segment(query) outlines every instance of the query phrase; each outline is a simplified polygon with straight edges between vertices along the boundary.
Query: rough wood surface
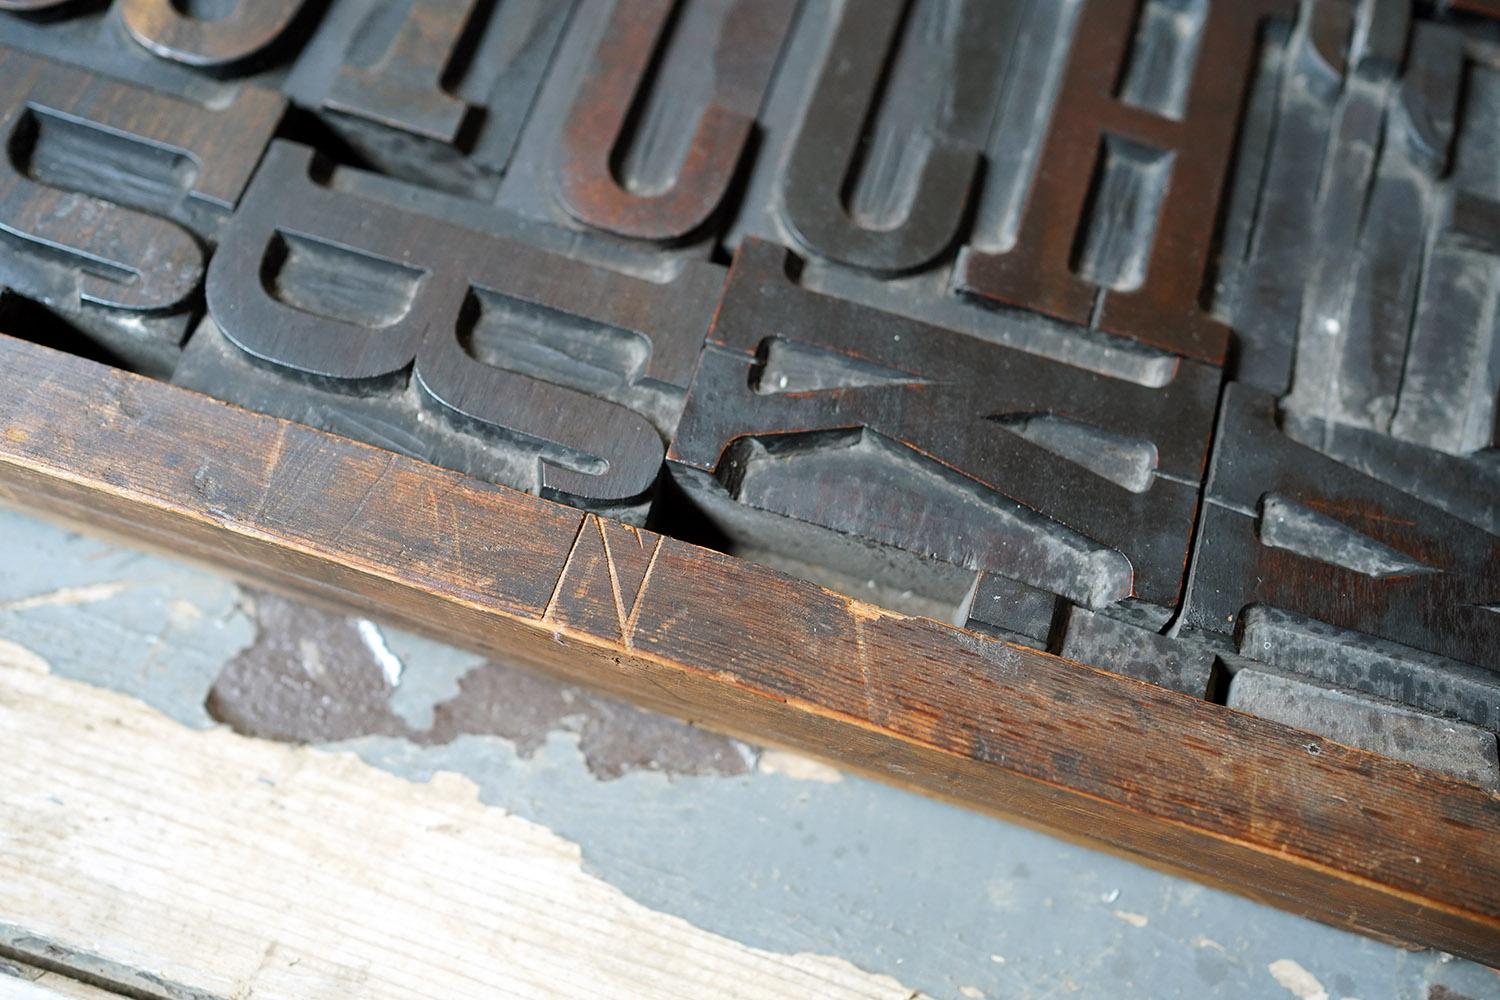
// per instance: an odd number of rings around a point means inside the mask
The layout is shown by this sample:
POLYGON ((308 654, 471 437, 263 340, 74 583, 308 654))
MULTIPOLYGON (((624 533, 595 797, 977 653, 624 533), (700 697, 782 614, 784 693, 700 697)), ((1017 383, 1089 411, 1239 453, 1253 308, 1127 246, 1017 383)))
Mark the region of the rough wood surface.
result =
POLYGON ((0 959, 0 1000, 118 1000, 120 994, 101 989, 64 976, 25 967, 0 959))
POLYGON ((1191 698, 923 619, 885 612, 742 561, 623 526, 14 340, 0 342, 0 477, 7 499, 46 514, 202 558, 239 573, 511 656, 729 732, 793 746, 939 794, 1141 856, 1324 921, 1500 963, 1500 795, 1191 698))
MULTIPOLYGON (((478 802, 469 780, 444 772, 420 786, 388 774, 351 756, 184 728, 126 696, 51 676, 36 657, 0 642, 0 724, 9 750, 0 761, 0 784, 11 790, 0 803, 0 950, 87 971, 130 995, 190 1000, 249 997, 286 998, 702 997, 781 998, 806 996, 910 1000, 913 991, 828 956, 774 954, 744 946, 638 904, 583 869, 578 847, 542 827, 478 802)), ((42 981, 24 987, 0 975, 0 997, 35 998, 76 995, 42 981)))

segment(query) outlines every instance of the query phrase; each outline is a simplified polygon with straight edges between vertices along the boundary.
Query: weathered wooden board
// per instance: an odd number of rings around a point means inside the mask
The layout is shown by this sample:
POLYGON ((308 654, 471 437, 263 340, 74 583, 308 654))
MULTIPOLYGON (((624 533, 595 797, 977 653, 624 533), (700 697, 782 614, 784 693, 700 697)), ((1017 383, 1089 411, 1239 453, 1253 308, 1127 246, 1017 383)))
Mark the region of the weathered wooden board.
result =
POLYGON ((519 659, 710 726, 797 748, 940 795, 1119 849, 1304 914, 1382 936, 1421 941, 1495 965, 1500 958, 1500 795, 1150 685, 925 619, 887 612, 734 558, 609 521, 7 337, 0 346, 0 476, 9 503, 203 559, 244 575, 519 659))
POLYGON ((107 1000, 118 998, 120 994, 107 991, 68 977, 27 967, 0 958, 0 1000, 107 1000))
MULTIPOLYGON (((36 658, 0 642, 0 727, 7 739, 0 779, 8 791, 0 802, 0 952, 90 979, 123 995, 154 1000, 222 1000, 249 996, 307 1000, 342 998, 643 997, 721 996, 773 1000, 794 996, 910 1000, 914 993, 888 977, 864 973, 841 959, 813 954, 775 954, 736 943, 644 906, 584 870, 578 846, 535 824, 479 802, 472 782, 447 772, 419 785, 382 772, 355 757, 182 727, 129 697, 51 676, 36 658)), ((29 985, 0 973, 0 997, 22 999, 113 996, 48 976, 29 985)))

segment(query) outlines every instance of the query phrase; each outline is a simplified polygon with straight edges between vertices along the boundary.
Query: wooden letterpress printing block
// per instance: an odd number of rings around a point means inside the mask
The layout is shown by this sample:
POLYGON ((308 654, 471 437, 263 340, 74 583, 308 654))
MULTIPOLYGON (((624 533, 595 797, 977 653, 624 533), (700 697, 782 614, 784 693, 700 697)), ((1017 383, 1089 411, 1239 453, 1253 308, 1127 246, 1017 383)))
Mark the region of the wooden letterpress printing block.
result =
POLYGON ((539 94, 497 199, 502 208, 576 231, 593 232, 660 247, 674 255, 706 256, 712 251, 714 231, 729 213, 725 196, 755 152, 763 99, 796 6, 787 0, 723 0, 686 4, 652 1, 628 4, 583 3, 539 94))
POLYGON ((332 9, 316 49, 303 58, 286 83, 289 95, 321 111, 325 121, 371 166, 392 175, 472 197, 492 199, 575 5, 571 0, 540 4, 503 0, 417 0, 408 4, 345 0, 332 9))
POLYGON ((175 380, 252 407, 325 427, 489 480, 633 519, 643 518, 722 280, 722 268, 690 263, 661 283, 627 275, 339 190, 313 178, 311 150, 279 142, 271 148, 209 271, 208 300, 212 321, 197 333, 175 380))
MULTIPOLYGON (((906 11, 899 0, 843 6, 785 167, 781 193, 781 215, 798 241, 818 256, 879 274, 898 274, 926 266, 952 246, 969 210, 969 195, 979 173, 981 154, 975 138, 987 123, 991 93, 999 83, 1003 49, 993 44, 1015 15, 1002 4, 966 5, 947 14, 951 62, 942 64, 949 116, 927 141, 921 165, 906 183, 898 220, 874 219, 852 213, 846 193, 860 174, 869 175, 867 131, 880 96, 888 103, 910 100, 903 89, 888 89, 885 80, 887 62, 895 59, 906 11)), ((919 69, 932 76, 932 64, 919 69)))
POLYGON ((1184 15, 1159 0, 1086 0, 1079 14, 1074 44, 1015 243, 1002 252, 968 248, 959 262, 955 281, 968 294, 1022 306, 1205 361, 1221 362, 1227 353, 1229 331, 1203 309, 1210 261, 1244 98, 1256 61, 1262 23, 1272 16, 1291 17, 1297 5, 1287 0, 1189 5, 1184 15), (1124 218, 1089 218, 1092 198, 1119 204, 1124 218), (1136 235, 1137 252, 1120 256, 1111 243, 1123 231, 1136 235), (1178 30, 1181 15, 1201 19, 1190 34, 1178 30))
POLYGON ((1414 710, 1404 705, 1254 666, 1236 672, 1227 697, 1227 706, 1341 742, 1411 762, 1423 768, 1445 774, 1488 789, 1500 791, 1500 776, 1495 733, 1472 724, 1414 710))
POLYGON ((240 87, 251 84, 269 89, 278 89, 289 64, 296 59, 317 29, 329 4, 320 0, 236 0, 217 6, 216 17, 203 7, 164 0, 115 0, 111 3, 67 1, 47 6, 41 13, 4 13, 18 8, 0 6, 0 42, 183 98, 210 104, 226 103, 240 87))
POLYGON ((120 0, 120 17, 134 39, 156 55, 193 67, 210 68, 229 66, 256 55, 274 44, 289 29, 309 0, 238 0, 226 14, 211 19, 191 16, 170 0, 120 0))
POLYGON ((979 570, 997 572, 1095 609, 1130 599, 1170 608, 1178 602, 1219 377, 1216 370, 1184 360, 1160 386, 1126 382, 807 291, 788 272, 794 259, 774 245, 747 239, 737 256, 668 461, 674 475, 722 529, 749 547, 792 547, 851 573, 901 580, 914 589, 958 600, 979 570))
MULTIPOLYGON (((1500 538, 1383 484, 1286 437, 1276 428, 1274 401, 1241 385, 1226 389, 1205 497, 1204 513, 1186 605, 1187 623, 1208 632, 1233 633, 1243 610, 1258 603, 1446 657, 1488 667, 1500 642, 1500 616, 1491 608, 1500 602, 1500 538)), ((1275 650, 1241 646, 1243 655, 1275 660, 1275 650)))
POLYGON ((0 15, 0 41, 207 104, 226 101, 245 84, 282 90, 305 116, 297 121, 297 134, 309 134, 376 169, 455 193, 487 199, 493 196, 572 11, 571 2, 533 4, 527 0, 419 0, 407 4, 377 0, 241 0, 220 17, 199 15, 167 0, 117 0, 113 5, 66 4, 39 16, 0 15))
POLYGON ((179 346, 199 308, 199 291, 207 256, 229 214, 234 210, 282 114, 284 100, 270 92, 246 88, 226 107, 212 108, 119 82, 11 49, 0 48, 0 77, 7 81, 0 107, 0 130, 12 155, 0 159, 0 222, 8 236, 6 252, 0 258, 0 283, 60 313, 130 367, 160 375, 171 371, 179 346))

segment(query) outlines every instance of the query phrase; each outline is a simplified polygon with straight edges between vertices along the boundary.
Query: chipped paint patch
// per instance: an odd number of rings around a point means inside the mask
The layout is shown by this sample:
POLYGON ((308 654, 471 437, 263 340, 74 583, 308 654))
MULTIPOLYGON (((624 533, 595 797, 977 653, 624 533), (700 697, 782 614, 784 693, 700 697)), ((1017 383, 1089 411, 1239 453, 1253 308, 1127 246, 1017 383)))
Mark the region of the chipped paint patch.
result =
POLYGON ((0 951, 35 954, 96 972, 125 967, 150 982, 152 996, 352 996, 388 1000, 421 991, 448 1000, 486 1000, 498 993, 598 994, 642 997, 703 996, 720 992, 754 1000, 809 996, 866 1000, 910 1000, 923 994, 888 975, 867 972, 837 954, 755 948, 644 905, 583 868, 581 846, 548 828, 481 802, 473 780, 447 771, 413 783, 343 754, 248 739, 223 729, 192 731, 130 697, 32 670, 0 668, 0 729, 15 752, 0 756, 0 785, 16 792, 0 799, 6 921, 0 924, 0 951), (70 809, 50 794, 54 788, 87 790, 88 807, 70 809), (139 795, 138 777, 165 768, 172 778, 139 795), (99 858, 129 858, 101 879, 99 858), (391 934, 398 934, 404 949, 390 949, 391 934))
POLYGON ((603 781, 634 771, 655 771, 671 775, 740 775, 750 771, 755 753, 742 743, 516 667, 483 661, 466 669, 447 698, 423 712, 426 728, 415 728, 393 709, 393 699, 411 673, 374 622, 344 617, 272 594, 259 594, 250 604, 259 629, 256 641, 224 665, 207 699, 208 714, 244 735, 298 743, 331 743, 367 736, 399 736, 423 746, 442 746, 466 736, 496 736, 510 741, 523 759, 533 756, 553 733, 573 734, 591 774, 603 781))
POLYGON ((537 754, 552 733, 573 733, 590 774, 601 780, 612 780, 632 771, 660 772, 669 775, 739 775, 749 772, 751 756, 740 742, 521 668, 490 662, 469 671, 459 681, 459 695, 434 707, 432 728, 411 738, 421 745, 444 745, 469 735, 498 736, 511 742, 523 759, 537 754))
POLYGON ((970 985, 966 985, 959 988, 959 993, 970 1000, 984 1000, 986 994, 978 988, 970 985))
POLYGON ((403 663, 390 649, 379 627, 373 622, 367 619, 357 619, 356 630, 382 672, 388 685, 393 688, 399 686, 403 670, 403 663))
POLYGON ((1279 959, 1267 965, 1269 971, 1278 984, 1299 1000, 1329 1000, 1329 996, 1321 982, 1297 962, 1291 959, 1279 959))
POLYGON ((66 607, 97 603, 112 599, 132 586, 129 581, 111 581, 71 587, 66 587, 0 604, 0 611, 22 612, 45 607, 66 607))
MULTIPOLYGON (((1429 989, 1426 1000, 1473 1000, 1469 996, 1454 991, 1441 984, 1433 984, 1429 989)), ((1452 960, 1452 956, 1444 952, 1439 961, 1446 962, 1452 960)), ((1500 970, 1492 970, 1496 976, 1500 978, 1500 970)), ((1355 1000, 1355 998, 1344 998, 1344 1000, 1355 1000)))
POLYGON ((254 642, 223 664, 204 705, 211 717, 245 735, 291 742, 326 742, 370 734, 404 735, 406 728, 388 709, 389 686, 368 645, 352 621, 277 595, 261 593, 251 602, 257 633, 254 642))
POLYGON ((1148 925, 1149 919, 1146 915, 1122 910, 1113 910, 1113 915, 1118 919, 1137 928, 1143 928, 1148 925))
POLYGON ((773 750, 765 750, 759 756, 756 768, 760 773, 777 774, 796 780, 831 784, 843 781, 843 774, 837 769, 820 761, 787 751, 773 750))

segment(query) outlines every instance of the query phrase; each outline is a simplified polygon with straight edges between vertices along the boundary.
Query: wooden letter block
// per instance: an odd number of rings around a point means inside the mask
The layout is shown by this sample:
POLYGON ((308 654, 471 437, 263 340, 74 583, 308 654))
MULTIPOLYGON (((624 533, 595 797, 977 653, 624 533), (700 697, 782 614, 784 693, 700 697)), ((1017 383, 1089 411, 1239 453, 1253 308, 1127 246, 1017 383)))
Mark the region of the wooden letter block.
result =
POLYGON ((245 88, 226 108, 214 109, 114 81, 10 49, 0 48, 0 78, 7 82, 0 104, 0 131, 12 155, 0 158, 0 220, 10 249, 0 257, 0 283, 51 308, 102 341, 104 349, 132 367, 155 374, 168 373, 194 311, 205 262, 205 249, 238 201, 281 116, 284 102, 273 93, 245 88))
POLYGON ((306 420, 549 497, 639 517, 658 477, 665 435, 670 434, 722 281, 722 270, 712 265, 684 266, 671 281, 658 283, 626 276, 336 190, 312 180, 312 151, 290 144, 274 143, 208 272, 207 295, 215 328, 200 331, 190 355, 223 361, 225 344, 212 349, 219 333, 245 357, 284 377, 254 397, 219 364, 187 364, 177 380, 250 405, 306 420), (657 399, 656 420, 603 397, 630 398, 657 399))
POLYGON ((618 164, 646 99, 651 68, 662 56, 677 5, 674 0, 641 0, 616 5, 565 124, 559 195, 568 212, 581 222, 622 236, 659 241, 680 240, 702 227, 719 207, 751 141, 759 108, 795 7, 791 0, 734 0, 725 6, 715 39, 681 38, 671 31, 672 44, 695 50, 700 43, 712 65, 712 93, 694 129, 683 131, 692 137, 676 175, 667 185, 642 194, 621 182, 618 164))
MULTIPOLYGON (((1430 653, 1492 668, 1500 639, 1500 538, 1364 475, 1286 437, 1276 426, 1273 399, 1233 383, 1226 389, 1187 606, 1187 622, 1206 631, 1230 635, 1247 607, 1263 605, 1430 653)), ((1275 656, 1268 637, 1266 649, 1243 647, 1244 654, 1262 660, 1275 656)), ((1353 635, 1344 656, 1356 655, 1358 644, 1353 635)))
POLYGON ((491 198, 505 169, 574 5, 571 0, 535 4, 516 0, 413 0, 404 4, 377 3, 370 8, 344 49, 339 67, 321 94, 306 93, 304 98, 319 101, 331 126, 373 167, 402 178, 472 197, 491 198))
POLYGON ((1228 347, 1228 329, 1208 316, 1201 303, 1244 97, 1265 18, 1296 13, 1293 0, 1086 0, 1076 27, 1072 53, 1016 244, 1005 253, 965 252, 955 280, 970 295, 1037 310, 1078 324, 1088 324, 1162 349, 1214 363, 1222 362, 1228 347), (1184 33, 1176 22, 1192 17, 1197 29, 1184 33), (1116 239, 1136 248, 1130 253, 1113 252, 1116 239))
MULTIPOLYGON (((893 224, 856 220, 847 205, 851 177, 865 156, 866 131, 886 86, 887 62, 894 60, 907 5, 897 0, 844 5, 783 178, 783 218, 801 243, 821 257, 885 275, 921 268, 949 249, 959 233, 969 207, 969 194, 981 167, 980 147, 945 134, 932 135, 923 163, 909 185, 903 217, 893 224)), ((949 103, 961 120, 953 131, 969 132, 988 115, 988 101, 1001 60, 1000 30, 1010 16, 1002 3, 964 3, 954 16, 953 61, 949 103)), ((886 100, 901 100, 900 94, 885 94, 886 100)))
POLYGON ((777 246, 747 239, 738 254, 670 456, 673 472, 722 529, 751 547, 786 547, 854 573, 886 575, 894 563, 905 586, 940 594, 963 593, 977 570, 991 570, 1095 609, 1131 598, 1171 608, 1178 600, 1218 385, 1218 371, 1189 361, 1177 364, 1165 385, 1149 386, 1116 379, 807 291, 788 275, 791 255, 777 246))
POLYGON ((1500 791, 1500 771, 1495 734, 1467 723, 1443 718, 1380 699, 1356 694, 1291 676, 1257 668, 1240 669, 1229 687, 1227 706, 1325 737, 1343 744, 1367 749, 1472 783, 1494 791, 1500 791))

